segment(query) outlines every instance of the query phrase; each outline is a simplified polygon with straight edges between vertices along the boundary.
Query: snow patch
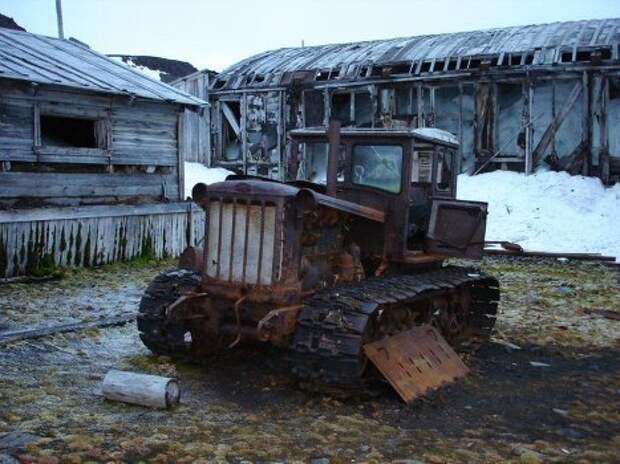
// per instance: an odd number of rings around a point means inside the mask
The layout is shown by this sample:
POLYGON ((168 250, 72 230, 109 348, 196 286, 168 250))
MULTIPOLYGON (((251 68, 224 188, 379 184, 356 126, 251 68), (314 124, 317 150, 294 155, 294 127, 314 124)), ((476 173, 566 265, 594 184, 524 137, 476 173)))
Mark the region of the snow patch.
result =
POLYGON ((599 253, 615 257, 620 262, 620 183, 606 188, 597 177, 572 176, 565 172, 540 172, 527 176, 520 173, 497 171, 473 176, 463 174, 458 177, 458 199, 489 202, 486 241, 507 241, 517 243, 528 251, 574 252, 599 253))
POLYGON ((233 172, 219 167, 213 168, 209 168, 200 163, 190 162, 185 162, 184 165, 185 172, 184 173, 185 177, 184 181, 185 185, 185 198, 190 197, 194 186, 199 183, 209 184, 224 181, 228 175, 234 174, 233 172))
POLYGON ((428 127, 423 128, 417 128, 413 130, 414 134, 424 138, 445 142, 457 145, 459 143, 457 137, 451 133, 447 131, 436 128, 428 127))
POLYGON ((161 75, 163 72, 159 70, 154 70, 147 67, 135 64, 131 58, 127 58, 125 62, 122 57, 118 56, 109 57, 131 68, 140 72, 150 78, 158 81, 162 82, 161 75))

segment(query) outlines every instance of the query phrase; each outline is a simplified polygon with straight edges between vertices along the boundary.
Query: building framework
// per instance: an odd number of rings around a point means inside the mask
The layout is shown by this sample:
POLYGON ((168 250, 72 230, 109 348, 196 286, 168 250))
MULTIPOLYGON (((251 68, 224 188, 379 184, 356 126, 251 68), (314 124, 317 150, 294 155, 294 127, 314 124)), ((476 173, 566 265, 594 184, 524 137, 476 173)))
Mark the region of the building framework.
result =
POLYGON ((620 177, 620 18, 547 24, 356 43, 281 49, 263 53, 237 63, 211 79, 209 90, 211 132, 208 163, 246 173, 281 178, 288 177, 287 134, 292 128, 326 126, 331 117, 340 120, 345 127, 438 127, 456 134, 461 144, 461 171, 470 173, 499 168, 530 172, 541 166, 600 177, 604 182, 612 182, 620 177))

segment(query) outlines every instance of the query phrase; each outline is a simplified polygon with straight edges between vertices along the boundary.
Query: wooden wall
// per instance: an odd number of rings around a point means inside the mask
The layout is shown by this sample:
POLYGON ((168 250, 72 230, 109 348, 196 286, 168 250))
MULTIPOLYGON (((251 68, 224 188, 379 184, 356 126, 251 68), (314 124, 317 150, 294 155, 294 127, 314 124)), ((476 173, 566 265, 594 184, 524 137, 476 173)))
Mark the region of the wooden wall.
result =
MULTIPOLYGON (((478 75, 460 75, 418 78, 379 79, 375 81, 309 82, 304 85, 270 89, 212 90, 210 96, 215 146, 212 164, 230 168, 232 162, 226 159, 226 122, 234 118, 223 110, 233 102, 241 115, 229 125, 237 130, 244 141, 251 122, 260 121, 265 112, 261 105, 245 103, 260 98, 265 101, 280 91, 282 108, 275 119, 282 142, 271 159, 286 163, 286 132, 297 127, 325 125, 331 117, 338 117, 345 127, 436 127, 455 133, 461 144, 461 165, 463 172, 473 173, 479 170, 508 169, 530 173, 541 166, 599 177, 607 183, 619 180, 620 141, 620 103, 620 72, 617 68, 604 70, 582 67, 575 71, 547 68, 526 73, 497 71, 478 75)), ((248 144, 241 144, 241 155, 235 168, 252 173, 248 144)), ((281 177, 285 170, 280 167, 269 172, 281 177)))
POLYGON ((72 266, 90 266, 130 259, 137 256, 162 257, 174 257, 179 255, 188 244, 194 245, 203 238, 205 215, 203 211, 191 203, 169 204, 94 206, 32 209, 24 211, 0 211, 0 277, 8 277, 35 272, 41 265, 72 266))
MULTIPOLYGON (((182 136, 183 160, 190 162, 198 162, 208 166, 210 165, 210 154, 211 150, 210 131, 210 113, 208 107, 201 111, 194 111, 186 110, 183 117, 181 136, 182 136)), ((175 82, 173 86, 181 90, 208 102, 209 73, 201 72, 193 74, 175 82)))
POLYGON ((133 101, 128 97, 109 96, 29 85, 0 80, 0 201, 7 204, 19 197, 29 197, 48 200, 52 204, 70 204, 124 201, 133 198, 141 198, 178 200, 182 191, 182 173, 179 169, 179 145, 178 132, 182 108, 178 105, 164 102, 133 101), (45 145, 41 140, 39 118, 42 114, 95 119, 101 122, 106 137, 97 148, 73 148, 45 145))

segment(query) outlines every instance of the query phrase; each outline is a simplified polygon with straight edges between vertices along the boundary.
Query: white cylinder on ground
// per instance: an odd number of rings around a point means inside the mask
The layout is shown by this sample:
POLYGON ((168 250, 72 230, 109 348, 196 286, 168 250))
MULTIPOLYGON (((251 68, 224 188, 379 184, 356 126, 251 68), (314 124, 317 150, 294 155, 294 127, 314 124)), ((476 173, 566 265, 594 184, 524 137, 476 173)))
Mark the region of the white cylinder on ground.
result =
POLYGON ((180 390, 176 379, 144 374, 140 374, 129 372, 115 370, 111 370, 106 375, 103 381, 102 390, 103 395, 106 399, 141 405, 156 408, 169 408, 179 403, 180 397, 180 390))

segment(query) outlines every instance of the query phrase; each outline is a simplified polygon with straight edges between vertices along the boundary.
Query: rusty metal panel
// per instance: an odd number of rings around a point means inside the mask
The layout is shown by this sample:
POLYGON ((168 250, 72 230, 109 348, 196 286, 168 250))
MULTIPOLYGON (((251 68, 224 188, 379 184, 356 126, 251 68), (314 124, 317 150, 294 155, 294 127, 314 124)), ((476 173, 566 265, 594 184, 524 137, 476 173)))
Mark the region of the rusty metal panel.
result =
POLYGON ((209 224, 206 267, 206 274, 210 277, 220 280, 258 285, 271 285, 273 281, 274 262, 276 250, 276 205, 257 205, 238 202, 223 202, 219 200, 212 200, 209 204, 209 224))
POLYGON ((466 375, 469 371, 460 358, 435 328, 429 325, 422 325, 375 342, 364 345, 364 352, 377 368, 386 378, 405 402, 410 403, 414 399, 466 375))
POLYGON ((433 200, 426 244, 426 251, 446 256, 480 259, 482 256, 484 245, 486 226, 487 203, 456 200, 433 200))

